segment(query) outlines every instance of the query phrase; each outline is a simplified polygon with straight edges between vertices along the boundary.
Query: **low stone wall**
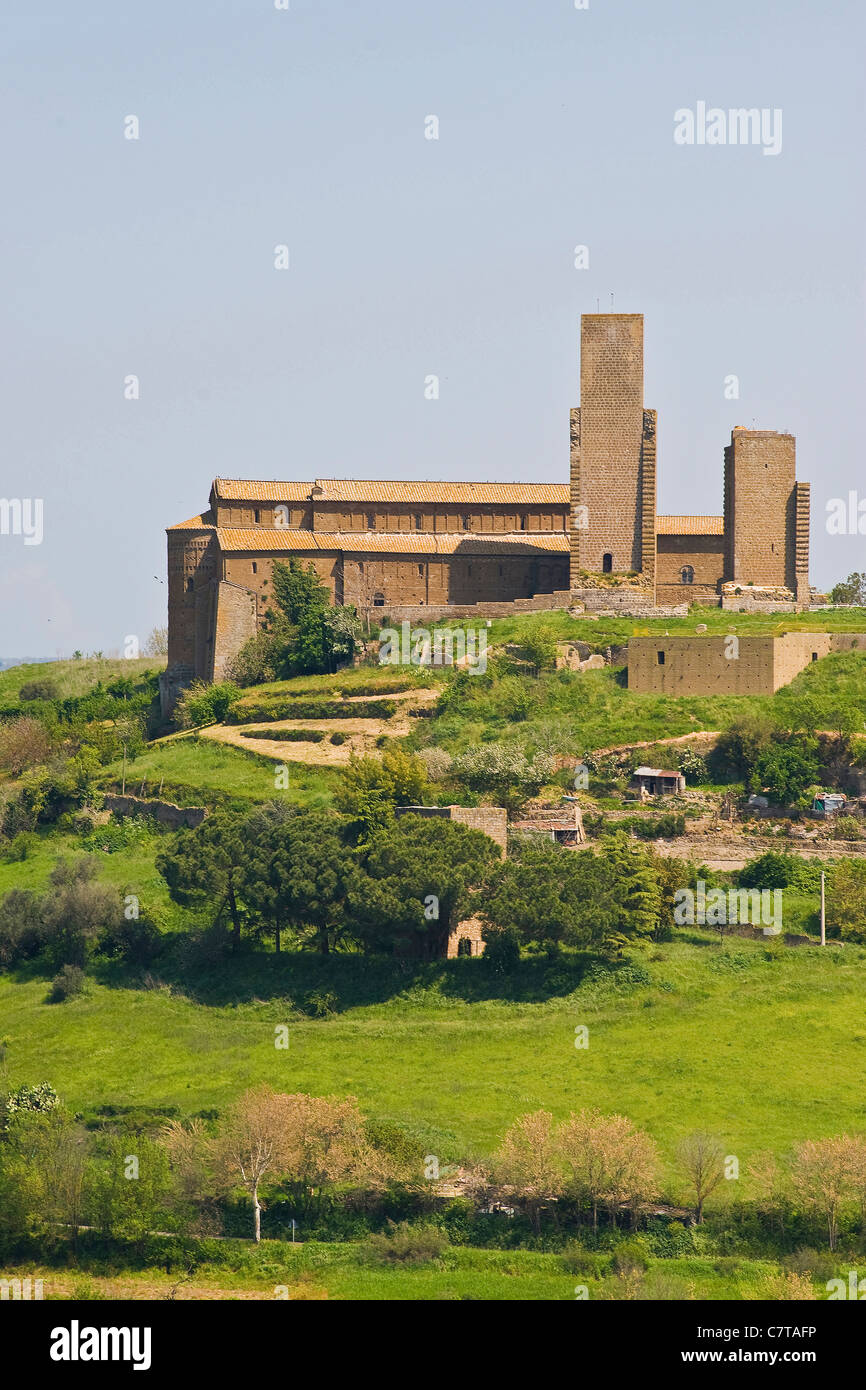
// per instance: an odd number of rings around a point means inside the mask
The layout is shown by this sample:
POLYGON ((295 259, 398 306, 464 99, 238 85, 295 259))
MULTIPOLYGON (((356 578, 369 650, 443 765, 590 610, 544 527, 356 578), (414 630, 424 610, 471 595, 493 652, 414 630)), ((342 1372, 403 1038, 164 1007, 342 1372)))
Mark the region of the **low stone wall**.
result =
POLYGON ((661 617, 688 616, 688 603, 683 603, 665 606, 654 604, 652 590, 605 588, 577 589, 571 592, 571 605, 582 604, 588 613, 610 612, 626 616, 661 617))
POLYGON ((570 605, 571 599, 568 591, 557 591, 547 594, 538 594, 531 598, 523 598, 510 601, 480 603, 473 605, 389 605, 381 610, 392 623, 407 621, 414 625, 423 626, 452 619, 456 620, 496 618, 510 617, 533 612, 567 609, 570 605))
POLYGON ((742 594, 735 596, 722 596, 721 607, 724 611, 762 614, 783 613, 791 613, 804 610, 806 605, 798 605, 793 601, 755 598, 751 596, 744 590, 742 594))
POLYGON ((186 827, 194 828, 202 823, 209 811, 203 807, 181 807, 169 802, 155 799, 146 799, 130 795, 106 794, 104 798, 104 808, 121 817, 133 815, 145 815, 154 819, 160 823, 176 828, 186 827))

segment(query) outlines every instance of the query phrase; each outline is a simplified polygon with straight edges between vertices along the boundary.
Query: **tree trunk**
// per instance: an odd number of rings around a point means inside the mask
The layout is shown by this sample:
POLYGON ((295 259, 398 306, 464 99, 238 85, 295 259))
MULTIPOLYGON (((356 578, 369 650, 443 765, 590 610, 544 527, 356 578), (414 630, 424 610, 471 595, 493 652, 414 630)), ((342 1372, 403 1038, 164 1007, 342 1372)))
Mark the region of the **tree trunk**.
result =
POLYGON ((278 922, 275 927, 275 945, 276 953, 280 954, 281 948, 281 928, 278 922))
POLYGON ((240 945, 241 930, 240 927, 240 921, 233 881, 229 877, 228 890, 228 897, 230 912, 233 924, 234 934, 233 950, 238 952, 240 945))
POLYGON ((260 1242, 261 1236, 261 1208, 258 1200, 257 1191, 257 1184, 252 1191, 252 1196, 254 1211, 254 1238, 256 1242, 260 1242))

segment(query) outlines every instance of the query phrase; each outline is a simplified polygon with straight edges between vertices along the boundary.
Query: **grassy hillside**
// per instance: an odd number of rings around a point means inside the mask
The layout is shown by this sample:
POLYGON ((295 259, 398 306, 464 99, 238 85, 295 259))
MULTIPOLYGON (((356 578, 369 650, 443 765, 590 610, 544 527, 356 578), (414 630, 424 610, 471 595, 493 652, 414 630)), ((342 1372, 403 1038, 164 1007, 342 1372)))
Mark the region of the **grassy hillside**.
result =
MULTIPOLYGON (((288 789, 275 791, 274 761, 270 758, 193 736, 156 742, 127 766, 126 787, 128 793, 139 794, 143 782, 145 795, 155 796, 162 787, 162 798, 184 805, 235 803, 239 804, 271 800, 278 795, 299 805, 318 806, 329 802, 334 775, 326 769, 310 769, 298 764, 291 764, 288 789)), ((123 764, 114 762, 101 772, 99 780, 103 787, 119 787, 123 764)))
POLYGON ((614 745, 659 739, 704 730, 722 730, 743 716, 760 711, 772 716, 781 715, 790 700, 808 696, 814 699, 817 718, 829 722, 840 702, 858 710, 866 723, 866 652, 832 654, 802 671, 790 685, 770 696, 667 697, 628 690, 624 667, 578 673, 567 671, 542 673, 539 677, 517 675, 464 677, 438 705, 436 719, 421 722, 413 740, 417 744, 431 742, 455 752, 480 742, 495 740, 526 742, 531 749, 552 747, 554 751, 582 753, 614 745))
POLYGON ((88 658, 20 665, 0 671, 0 705, 7 706, 17 701, 21 687, 29 682, 49 680, 56 686, 59 697, 79 696, 84 694, 99 682, 105 684, 119 677, 130 677, 134 679, 146 672, 158 670, 165 666, 165 658, 144 657, 136 659, 110 658, 88 658))

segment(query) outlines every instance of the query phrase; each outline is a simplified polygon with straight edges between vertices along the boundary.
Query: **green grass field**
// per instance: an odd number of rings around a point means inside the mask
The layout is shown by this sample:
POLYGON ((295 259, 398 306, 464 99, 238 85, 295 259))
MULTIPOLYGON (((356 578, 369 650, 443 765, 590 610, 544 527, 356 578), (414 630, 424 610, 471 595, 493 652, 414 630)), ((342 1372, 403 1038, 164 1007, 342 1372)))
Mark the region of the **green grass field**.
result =
POLYGON ((8 1039, 8 1083, 50 1080, 73 1108, 92 1109, 104 1104, 176 1106, 184 1113, 223 1107, 245 1087, 263 1081, 285 1090, 356 1095, 367 1113, 402 1120, 448 1162, 489 1152, 518 1114, 543 1106, 559 1117, 587 1105, 624 1113, 654 1134, 669 1164, 681 1136, 699 1127, 716 1131, 742 1163, 758 1148, 783 1153, 796 1141, 866 1126, 866 1030, 861 1002, 865 952, 857 947, 787 949, 734 938, 720 947, 712 937, 688 933, 691 939, 657 947, 642 959, 651 983, 620 986, 616 976, 580 983, 577 965, 524 961, 514 982, 504 985, 480 961, 464 960, 421 966, 338 956, 325 963, 306 956, 254 956, 155 988, 132 988, 121 982, 90 983, 88 995, 59 1005, 46 1004, 46 978, 0 976, 0 1016, 8 1039), (338 1013, 322 1021, 299 1014, 308 991, 325 988, 336 993, 338 1013), (290 1049, 274 1049, 274 1027, 290 1025, 290 1049), (574 1047, 576 1025, 589 1026, 589 1048, 574 1047))
MULTIPOLYGON (((581 1296, 593 1301, 606 1294, 603 1280, 570 1273, 558 1254, 521 1250, 506 1251, 457 1246, 449 1248, 440 1259, 419 1265, 383 1265, 373 1261, 362 1243, 289 1243, 264 1240, 255 1252, 232 1241, 219 1264, 204 1263, 176 1295, 181 1300, 204 1297, 209 1299, 411 1301, 572 1301, 581 1296)), ((770 1281, 779 1278, 781 1265, 769 1260, 694 1255, 649 1261, 642 1298, 741 1301, 773 1297, 770 1281)), ((44 1266, 0 1269, 4 1277, 43 1278, 45 1300, 166 1299, 179 1276, 158 1268, 103 1274, 85 1259, 78 1270, 44 1266)), ((826 1298, 826 1270, 812 1280, 816 1298, 826 1298)), ((831 1268, 847 1280, 851 1259, 839 1261, 831 1268)))

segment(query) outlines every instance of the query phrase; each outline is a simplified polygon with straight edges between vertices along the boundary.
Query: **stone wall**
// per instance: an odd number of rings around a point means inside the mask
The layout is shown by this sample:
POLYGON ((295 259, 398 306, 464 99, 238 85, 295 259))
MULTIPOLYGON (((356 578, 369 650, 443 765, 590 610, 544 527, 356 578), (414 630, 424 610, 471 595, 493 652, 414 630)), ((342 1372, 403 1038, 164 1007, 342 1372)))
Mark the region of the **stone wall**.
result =
POLYGON ((718 590, 724 567, 724 538, 719 535, 660 535, 658 539, 656 600, 660 604, 697 603, 716 607, 719 601, 718 590), (690 584, 683 581, 682 572, 685 567, 690 567, 693 573, 693 580, 690 584))
POLYGON ((213 615, 212 663, 208 678, 218 682, 226 678, 226 667, 248 639, 255 634, 257 625, 256 596, 249 590, 235 583, 221 581, 216 585, 213 600, 213 615))
POLYGON ((797 538, 797 507, 795 441, 793 436, 772 431, 753 431, 738 427, 732 431, 731 440, 724 453, 724 504, 726 555, 724 579, 745 584, 782 586, 794 591, 797 580, 796 546, 797 538))
POLYGON ((609 611, 624 616, 657 617, 688 616, 688 603, 661 606, 655 603, 652 592, 625 586, 598 588, 579 588, 572 591, 571 598, 574 604, 582 604, 587 612, 594 613, 609 611))
POLYGON ((173 828, 189 827, 194 828, 203 822, 208 813, 207 809, 202 807, 180 807, 172 803, 156 799, 146 799, 131 795, 105 794, 103 802, 104 808, 121 817, 139 815, 144 815, 173 828))
POLYGON ((833 648, 830 634, 795 632, 776 637, 747 636, 635 637, 630 640, 628 655, 628 687, 633 690, 678 696, 685 695, 768 695, 789 682, 812 661, 826 655, 833 648))
MULTIPOLYGON (((572 414, 572 517, 576 508, 585 508, 585 524, 577 533, 572 551, 572 588, 578 588, 579 571, 603 572, 605 554, 611 557, 609 568, 614 573, 640 572, 643 559, 643 513, 645 501, 641 463, 645 428, 643 393, 643 317, 639 314, 586 314, 581 317, 580 392, 579 416, 572 414)), ((654 478, 654 421, 652 471, 654 478)))

